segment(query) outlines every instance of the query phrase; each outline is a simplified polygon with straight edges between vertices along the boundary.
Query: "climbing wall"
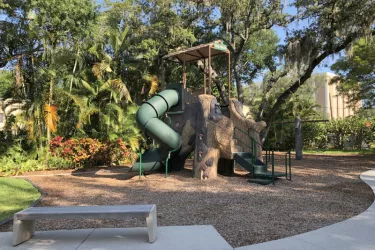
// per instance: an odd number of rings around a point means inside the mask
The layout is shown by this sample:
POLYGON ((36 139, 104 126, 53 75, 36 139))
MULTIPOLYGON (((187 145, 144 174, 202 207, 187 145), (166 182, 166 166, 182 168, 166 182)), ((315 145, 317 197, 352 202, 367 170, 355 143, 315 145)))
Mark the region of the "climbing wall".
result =
POLYGON ((217 178, 217 167, 219 158, 223 158, 232 159, 231 149, 233 130, 233 125, 230 119, 221 113, 220 106, 215 97, 211 95, 199 95, 199 107, 197 111, 196 122, 195 156, 194 159, 194 177, 200 179, 217 178))

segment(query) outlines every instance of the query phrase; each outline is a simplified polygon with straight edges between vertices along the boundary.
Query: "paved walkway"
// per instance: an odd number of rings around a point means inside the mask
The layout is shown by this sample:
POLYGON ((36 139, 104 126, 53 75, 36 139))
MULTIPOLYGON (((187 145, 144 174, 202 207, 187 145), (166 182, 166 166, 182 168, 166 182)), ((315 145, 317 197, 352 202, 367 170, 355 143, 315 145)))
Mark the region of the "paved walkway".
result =
POLYGON ((0 233, 0 250, 23 250, 27 249, 36 250, 86 250, 90 249, 103 250, 114 250, 118 249, 125 250, 216 250, 234 250, 212 226, 170 226, 168 227, 158 227, 159 233, 157 240, 153 243, 148 242, 147 228, 110 228, 69 230, 49 231, 44 231, 38 232, 29 240, 15 247, 12 246, 12 232, 0 233))
MULTIPOLYGON (((320 250, 324 249, 335 250, 375 250, 375 201, 366 211, 359 215, 345 221, 313 231, 290 237, 268 242, 236 248, 236 250, 320 250)), ((375 194, 375 170, 371 170, 361 174, 360 178, 366 183, 368 184, 375 194)))

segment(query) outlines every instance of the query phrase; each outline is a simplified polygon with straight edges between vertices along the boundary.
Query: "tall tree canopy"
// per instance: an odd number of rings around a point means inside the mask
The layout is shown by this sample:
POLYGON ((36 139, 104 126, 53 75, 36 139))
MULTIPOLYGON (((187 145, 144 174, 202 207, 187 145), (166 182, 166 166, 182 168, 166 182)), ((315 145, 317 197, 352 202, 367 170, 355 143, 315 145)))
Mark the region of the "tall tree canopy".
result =
POLYGON ((354 105, 363 100, 366 107, 371 108, 375 107, 375 45, 373 42, 369 43, 363 38, 353 45, 352 49, 343 57, 339 59, 336 63, 332 65, 331 69, 335 71, 339 76, 333 81, 338 82, 338 90, 345 95, 349 97, 349 104, 354 105))
MULTIPOLYGON (((257 100, 256 120, 265 120, 269 126, 286 103, 292 106, 298 98, 292 96, 310 77, 315 68, 327 58, 347 48, 361 37, 370 37, 374 35, 375 3, 371 0, 295 0, 291 1, 269 0, 220 0, 206 1, 168 0, 154 1, 137 0, 107 1, 100 9, 95 0, 11 0, 1 0, 0 13, 5 17, 0 22, 0 66, 13 73, 13 98, 27 100, 27 118, 34 123, 29 129, 41 142, 52 133, 95 136, 102 139, 110 140, 125 133, 119 126, 124 116, 133 117, 134 104, 139 104, 160 89, 161 59, 165 54, 218 39, 223 40, 232 54, 231 70, 238 100, 244 101, 242 85, 252 83, 256 77, 263 76, 263 90, 257 100), (277 26, 286 30, 286 40, 281 42, 272 29, 277 26), (296 10, 295 14, 284 13, 286 5, 296 10), (58 116, 65 118, 56 123, 58 116), (72 123, 75 129, 68 129, 72 123), (280 81, 283 86, 280 92, 280 81)), ((228 84, 225 79, 227 69, 221 59, 215 59, 213 63, 215 70, 213 76, 216 88, 213 93, 219 93, 225 102, 224 91, 228 84)), ((188 85, 199 88, 203 84, 198 70, 204 70, 202 61, 189 66, 188 85)), ((165 68, 168 82, 180 81, 181 65, 169 63, 165 68)), ((354 75, 344 72, 342 77, 354 75)), ((359 43, 355 50, 362 50, 359 43)), ((370 71, 363 77, 371 77, 370 71)), ((256 103, 251 100, 247 103, 256 103)))

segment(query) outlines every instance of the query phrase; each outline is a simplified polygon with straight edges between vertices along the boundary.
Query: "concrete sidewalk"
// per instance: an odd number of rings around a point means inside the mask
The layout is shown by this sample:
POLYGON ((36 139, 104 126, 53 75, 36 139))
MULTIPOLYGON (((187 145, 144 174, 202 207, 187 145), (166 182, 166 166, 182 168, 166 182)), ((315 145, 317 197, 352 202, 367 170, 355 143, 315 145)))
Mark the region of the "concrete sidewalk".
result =
MULTIPOLYGON (((324 249, 335 250, 375 250, 375 203, 373 203, 366 211, 359 215, 339 223, 316 230, 295 236, 273 241, 236 248, 236 250, 320 250, 324 249)), ((375 192, 375 170, 371 170, 361 174, 360 178, 375 192)))
POLYGON ((147 228, 122 228, 66 230, 37 232, 31 239, 15 247, 12 246, 12 232, 0 233, 0 250, 22 250, 26 249, 43 250, 73 250, 77 249, 82 250, 90 249, 103 250, 114 250, 118 249, 127 250, 217 250, 234 250, 212 226, 172 226, 168 227, 158 227, 159 233, 157 240, 153 243, 148 242, 147 228))

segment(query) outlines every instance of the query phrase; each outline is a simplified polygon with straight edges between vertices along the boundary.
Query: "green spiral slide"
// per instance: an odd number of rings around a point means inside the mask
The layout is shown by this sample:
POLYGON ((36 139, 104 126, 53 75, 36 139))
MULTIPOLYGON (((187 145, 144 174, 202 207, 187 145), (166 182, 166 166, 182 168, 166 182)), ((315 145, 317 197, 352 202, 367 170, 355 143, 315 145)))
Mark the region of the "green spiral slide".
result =
MULTIPOLYGON (((166 89, 153 97, 143 104, 141 106, 137 112, 136 117, 137 123, 144 133, 155 140, 160 146, 159 148, 145 151, 142 155, 142 170, 145 171, 157 170, 161 167, 162 161, 166 159, 169 151, 178 149, 181 145, 181 136, 165 123, 159 119, 161 117, 172 107, 177 105, 180 99, 178 91, 171 89, 166 89)), ((140 159, 138 159, 131 168, 131 171, 139 171, 140 167, 140 159)))

